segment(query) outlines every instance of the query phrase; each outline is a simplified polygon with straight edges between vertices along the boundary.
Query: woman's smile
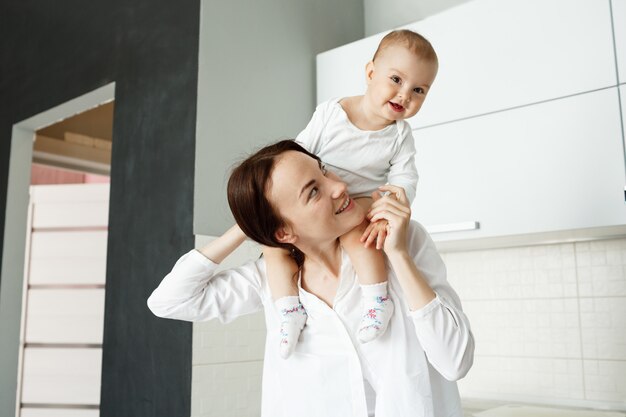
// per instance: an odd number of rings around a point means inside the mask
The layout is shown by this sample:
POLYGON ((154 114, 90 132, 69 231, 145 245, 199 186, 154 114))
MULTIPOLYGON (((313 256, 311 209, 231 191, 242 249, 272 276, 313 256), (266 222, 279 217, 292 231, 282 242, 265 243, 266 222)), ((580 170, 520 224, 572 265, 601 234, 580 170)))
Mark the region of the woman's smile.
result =
POLYGON ((355 203, 354 202, 350 197, 347 197, 343 204, 342 205, 335 213, 337 215, 343 213, 344 211, 348 211, 352 209, 353 208, 355 203))

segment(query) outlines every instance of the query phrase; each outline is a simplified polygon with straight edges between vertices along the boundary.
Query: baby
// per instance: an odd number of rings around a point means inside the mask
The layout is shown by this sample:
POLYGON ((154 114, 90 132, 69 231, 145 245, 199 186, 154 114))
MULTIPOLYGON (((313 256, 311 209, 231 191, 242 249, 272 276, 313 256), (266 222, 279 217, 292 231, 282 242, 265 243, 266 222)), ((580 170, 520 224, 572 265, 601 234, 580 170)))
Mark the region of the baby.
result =
MULTIPOLYGON (((307 127, 295 140, 308 150, 320 157, 327 167, 347 183, 350 195, 367 210, 372 202, 371 195, 378 187, 387 183, 403 187, 411 203, 415 196, 418 177, 415 165, 415 148, 410 126, 405 120, 415 115, 420 109, 439 70, 437 55, 429 42, 419 34, 408 30, 397 30, 386 35, 381 41, 371 61, 367 63, 365 70, 367 88, 364 95, 330 100, 319 105, 307 127)), ((368 225, 364 224, 343 236, 340 241, 353 263, 362 291, 362 318, 356 334, 362 344, 373 340, 385 332, 394 307, 388 296, 384 257, 381 251, 386 234, 386 222, 380 221, 368 225), (370 245, 376 241, 376 248, 370 245)), ((266 259, 268 282, 276 306, 281 316, 281 356, 286 359, 293 351, 307 318, 306 312, 299 300, 296 278, 297 266, 284 249, 266 247, 263 252, 266 259)))

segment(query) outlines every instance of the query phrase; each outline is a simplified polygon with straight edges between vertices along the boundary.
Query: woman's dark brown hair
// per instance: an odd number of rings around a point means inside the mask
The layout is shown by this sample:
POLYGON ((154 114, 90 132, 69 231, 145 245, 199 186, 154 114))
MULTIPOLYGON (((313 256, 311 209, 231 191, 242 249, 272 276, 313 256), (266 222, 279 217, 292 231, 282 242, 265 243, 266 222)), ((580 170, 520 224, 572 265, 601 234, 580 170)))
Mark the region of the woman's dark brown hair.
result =
POLYGON ((304 254, 292 244, 279 242, 275 236, 275 232, 284 225, 284 221, 269 201, 266 195, 269 189, 271 174, 277 158, 286 151, 295 151, 303 153, 315 159, 321 164, 320 159, 292 140, 282 140, 259 150, 235 167, 229 179, 227 189, 228 202, 236 222, 246 235, 253 240, 263 245, 287 249, 300 267, 304 260, 304 254))

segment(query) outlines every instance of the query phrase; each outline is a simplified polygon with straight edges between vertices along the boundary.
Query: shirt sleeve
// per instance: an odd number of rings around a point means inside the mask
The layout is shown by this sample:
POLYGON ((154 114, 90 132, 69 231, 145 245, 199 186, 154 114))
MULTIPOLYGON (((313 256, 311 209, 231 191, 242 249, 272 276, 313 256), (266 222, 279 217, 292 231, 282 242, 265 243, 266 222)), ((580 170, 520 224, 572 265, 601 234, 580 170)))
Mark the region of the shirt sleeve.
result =
POLYGON ((303 131, 298 134, 295 140, 296 142, 312 153, 318 155, 322 147, 323 133, 326 126, 332 100, 331 101, 325 102, 318 105, 311 119, 303 131))
POLYGON ((403 121, 400 128, 400 144, 397 151, 390 162, 390 167, 387 180, 389 184, 403 187, 410 203, 412 204, 415 198, 418 179, 418 175, 415 163, 415 156, 416 152, 414 140, 412 134, 410 125, 403 121))
POLYGON ((436 296, 430 303, 420 309, 408 312, 415 326, 417 337, 433 367, 445 378, 451 381, 459 380, 465 376, 473 364, 474 348, 474 339, 468 318, 463 311, 459 297, 449 284, 446 277, 446 268, 432 240, 423 227, 415 222, 411 222, 416 226, 411 244, 419 247, 415 251, 414 261, 420 271, 428 281, 436 296))
POLYGON ((205 321, 217 318, 223 323, 227 323, 240 316, 256 312, 263 308, 262 297, 262 289, 258 261, 251 261, 237 268, 216 272, 218 265, 207 258, 198 251, 194 249, 181 257, 170 272, 164 278, 148 299, 147 304, 150 310, 159 317, 191 321, 205 321))

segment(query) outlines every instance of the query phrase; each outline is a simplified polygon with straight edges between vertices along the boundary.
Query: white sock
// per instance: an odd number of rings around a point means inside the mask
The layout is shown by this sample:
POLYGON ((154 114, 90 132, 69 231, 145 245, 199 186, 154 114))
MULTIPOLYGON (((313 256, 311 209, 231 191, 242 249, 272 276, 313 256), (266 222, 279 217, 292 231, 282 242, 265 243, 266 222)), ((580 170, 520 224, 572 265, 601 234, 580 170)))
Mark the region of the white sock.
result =
POLYGON ((362 293, 363 313, 357 334, 358 338, 361 343, 366 343, 371 341, 384 334, 394 310, 394 305, 387 293, 387 281, 369 285, 361 285, 362 293))
POLYGON ((281 325, 280 330, 281 336, 279 354, 284 359, 289 357, 293 351, 298 341, 301 331, 304 326, 308 316, 300 301, 298 296, 286 296, 280 298, 275 301, 275 305, 279 313, 281 321, 281 325))

